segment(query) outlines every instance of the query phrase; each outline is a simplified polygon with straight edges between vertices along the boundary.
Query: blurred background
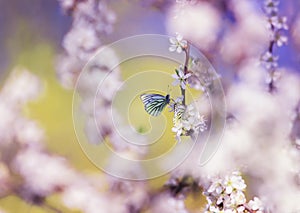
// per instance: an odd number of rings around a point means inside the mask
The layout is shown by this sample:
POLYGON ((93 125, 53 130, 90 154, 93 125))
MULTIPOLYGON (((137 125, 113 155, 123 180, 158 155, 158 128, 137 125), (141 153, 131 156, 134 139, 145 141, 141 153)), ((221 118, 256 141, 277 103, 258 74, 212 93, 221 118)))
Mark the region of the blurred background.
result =
MULTIPOLYGON (((280 30, 280 34, 286 37, 285 45, 274 45, 272 52, 278 59, 278 65, 272 71, 259 65, 263 54, 270 48, 270 41, 274 40, 271 34, 270 18, 264 7, 264 0, 216 0, 212 1, 200 0, 140 0, 108 0, 104 1, 76 0, 12 0, 8 1, 0 0, 0 73, 2 93, 0 101, 4 103, 2 115, 1 132, 12 132, 10 137, 1 138, 1 162, 0 189, 1 193, 0 208, 5 212, 128 212, 132 213, 143 212, 160 212, 160 210, 142 207, 145 203, 150 203, 155 194, 166 189, 162 186, 171 177, 168 175, 141 183, 135 183, 133 192, 127 189, 126 181, 118 184, 108 178, 86 157, 77 141, 73 126, 72 113, 73 83, 90 53, 86 49, 94 46, 100 47, 125 37, 141 34, 164 34, 173 36, 177 32, 201 50, 221 76, 226 95, 234 98, 228 100, 228 118, 232 120, 247 119, 245 132, 252 133, 257 130, 248 123, 270 124, 282 121, 282 126, 278 126, 279 132, 284 131, 282 139, 288 142, 291 134, 293 147, 300 136, 298 123, 299 117, 291 115, 297 108, 300 97, 299 83, 300 61, 300 0, 279 1, 278 14, 287 18, 288 30, 280 30), (16 137, 19 126, 4 116, 9 107, 14 113, 26 120, 34 120, 43 133, 43 154, 61 156, 67 162, 67 166, 54 168, 54 177, 64 168, 72 168, 78 176, 89 176, 89 186, 109 193, 102 196, 103 200, 101 204, 95 204, 95 208, 81 204, 72 206, 72 202, 88 202, 88 198, 83 199, 84 195, 70 196, 63 193, 66 179, 52 189, 40 194, 29 190, 31 176, 27 177, 26 168, 18 165, 17 160, 11 160, 19 154, 16 147, 9 148, 16 137), (30 95, 22 95, 22 89, 27 90, 26 77, 18 94, 10 87, 14 77, 21 70, 26 70, 39 78, 42 86, 37 88, 42 93, 28 101, 21 101, 30 95), (94 43, 90 44, 93 37, 82 35, 73 29, 85 31, 83 17, 89 13, 89 7, 80 7, 90 2, 100 2, 101 7, 96 15, 100 20, 94 19, 102 24, 97 32, 94 43), (265 97, 270 101, 252 111, 241 110, 244 106, 251 107, 248 101, 252 103, 265 98, 257 95, 270 88, 270 77, 275 69, 289 80, 276 81, 276 87, 279 91, 277 101, 269 100, 269 94, 265 97), (282 103, 282 108, 271 111, 278 114, 282 113, 285 119, 276 117, 268 123, 261 120, 249 121, 251 113, 262 119, 268 105, 282 103), (233 91, 245 88, 231 86, 245 84, 251 90, 259 88, 257 93, 247 93, 235 94, 233 91), (116 209, 109 209, 106 203, 112 196, 122 208, 116 209), (66 60, 70 65, 77 56, 79 65, 75 68, 65 64, 66 60), (132 195, 132 200, 123 199, 129 191, 132 195), (120 197, 114 195, 119 189, 122 193, 120 197), (87 56, 78 56, 81 49, 87 56), (14 102, 8 97, 17 97, 14 102), (287 126, 294 126, 292 132, 287 126), (100 210, 97 206, 107 206, 100 210), (9 151, 12 157, 6 156, 9 151), (243 115, 250 113, 248 118, 243 115), (241 95, 246 98, 240 100, 241 95), (15 109, 16 104, 21 106, 15 109)), ((219 162, 226 159, 230 166, 219 165, 211 169, 204 169, 202 174, 217 174, 247 165, 243 160, 238 167, 233 161, 220 157, 219 162)), ((271 136, 276 130, 265 129, 261 134, 257 133, 249 137, 235 132, 237 138, 254 141, 262 135, 269 135, 268 141, 272 144, 281 139, 279 135, 271 136)), ((205 198, 190 199, 185 202, 191 212, 202 212, 205 198)), ((257 182, 261 177, 250 169, 244 173, 254 186, 258 186, 257 182)), ((253 187, 247 195, 266 195, 265 191, 253 187)), ((44 178, 37 173, 32 185, 38 184, 44 178)), ((91 189, 76 179, 76 183, 84 188, 88 195, 91 189)), ((30 132, 28 138, 39 141, 36 132, 30 132)), ((237 160, 247 152, 237 148, 233 151, 239 153, 237 160)), ((28 168, 42 170, 33 166, 35 160, 29 160, 28 168)), ((274 156, 278 153, 283 142, 279 142, 278 150, 269 155, 274 156)), ((296 167, 290 170, 300 171, 295 161, 290 161, 296 167)), ((179 212, 180 207, 175 207, 169 212, 179 212)), ((284 212, 278 206, 273 212, 284 212)), ((253 151, 249 142, 245 148, 253 151)), ((232 151, 225 150, 222 156, 229 156, 225 154, 232 151)), ((268 200, 279 201, 278 197, 268 200)), ((45 158, 45 164, 51 161, 45 158)), ((252 165, 257 161, 248 161, 252 165)), ((235 146, 230 137, 232 144, 227 146, 235 146)))

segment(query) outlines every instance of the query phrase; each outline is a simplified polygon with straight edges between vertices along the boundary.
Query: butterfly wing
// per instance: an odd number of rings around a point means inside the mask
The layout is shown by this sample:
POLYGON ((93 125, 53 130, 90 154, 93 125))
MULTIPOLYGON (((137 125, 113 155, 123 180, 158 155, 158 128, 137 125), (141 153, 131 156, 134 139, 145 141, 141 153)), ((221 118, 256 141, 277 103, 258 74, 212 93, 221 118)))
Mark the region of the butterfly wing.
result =
POLYGON ((144 105, 144 107, 147 113, 153 116, 157 116, 160 115, 164 108, 168 103, 168 99, 164 96, 159 94, 143 94, 140 96, 142 101, 144 105))

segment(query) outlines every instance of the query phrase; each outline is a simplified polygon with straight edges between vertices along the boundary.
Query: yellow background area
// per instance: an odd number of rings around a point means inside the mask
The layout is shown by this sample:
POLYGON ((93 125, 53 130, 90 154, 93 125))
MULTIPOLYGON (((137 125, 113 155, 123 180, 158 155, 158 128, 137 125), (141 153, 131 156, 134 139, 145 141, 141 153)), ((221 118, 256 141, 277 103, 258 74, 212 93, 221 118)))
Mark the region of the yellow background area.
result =
MULTIPOLYGON (((19 49, 14 54, 14 60, 10 66, 10 70, 14 69, 14 65, 25 68, 39 76, 44 86, 44 90, 41 95, 37 100, 31 102, 24 107, 24 115, 29 118, 37 121, 44 130, 46 138, 45 145, 51 152, 61 155, 68 159, 73 167, 84 173, 99 173, 103 172, 99 169, 86 157, 77 141, 73 126, 72 113, 72 103, 73 91, 64 89, 60 84, 56 75, 55 66, 55 62, 57 55, 57 50, 53 49, 51 43, 45 42, 41 42, 33 44, 26 44, 21 48, 13 41, 20 40, 26 41, 26 33, 24 38, 20 38, 18 34, 7 42, 11 45, 12 50, 19 49)), ((172 74, 176 66, 175 62, 161 61, 154 57, 152 58, 142 58, 126 62, 120 65, 121 73, 123 80, 127 79, 142 70, 163 70, 172 74)), ((145 111, 142 103, 139 98, 133 100, 129 113, 131 125, 139 131, 148 131, 151 127, 149 121, 149 116, 145 111)), ((163 153, 176 143, 172 131, 172 114, 166 108, 162 114, 165 118, 168 124, 165 133, 161 139, 164 143, 158 143, 150 151, 148 157, 154 157, 163 153)), ((48 211, 37 206, 31 206, 15 196, 10 196, 0 199, 0 206, 8 212, 29 212, 36 213, 48 211)), ((156 84, 161 84, 165 89, 165 94, 168 93, 168 84, 171 88, 171 95, 177 96, 180 90, 171 85, 172 79, 168 82, 161 81, 158 79, 146 79, 156 84)), ((71 212, 64 208, 59 199, 59 195, 55 195, 48 198, 48 203, 60 209, 64 212, 71 212)), ((148 181, 154 190, 160 188, 164 184, 168 177, 164 176, 148 181)), ((10 74, 8 70, 6 77, 10 74)))

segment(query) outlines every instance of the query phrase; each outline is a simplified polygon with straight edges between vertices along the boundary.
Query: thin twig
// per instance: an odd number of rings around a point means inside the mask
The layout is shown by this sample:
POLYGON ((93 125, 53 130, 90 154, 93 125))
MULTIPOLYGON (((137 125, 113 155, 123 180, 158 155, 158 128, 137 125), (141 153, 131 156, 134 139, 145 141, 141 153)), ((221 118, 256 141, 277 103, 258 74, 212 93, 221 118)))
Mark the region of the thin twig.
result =
POLYGON ((51 205, 45 202, 44 202, 41 206, 45 208, 50 210, 51 211, 55 213, 62 213, 62 211, 51 205))
MULTIPOLYGON (((185 49, 184 47, 185 57, 184 70, 184 74, 185 76, 188 72, 188 66, 190 55, 189 56, 190 48, 189 43, 187 43, 187 47, 185 49)), ((185 98, 186 100, 185 88, 184 90, 181 86, 181 93, 183 97, 182 103, 185 107, 185 98)))

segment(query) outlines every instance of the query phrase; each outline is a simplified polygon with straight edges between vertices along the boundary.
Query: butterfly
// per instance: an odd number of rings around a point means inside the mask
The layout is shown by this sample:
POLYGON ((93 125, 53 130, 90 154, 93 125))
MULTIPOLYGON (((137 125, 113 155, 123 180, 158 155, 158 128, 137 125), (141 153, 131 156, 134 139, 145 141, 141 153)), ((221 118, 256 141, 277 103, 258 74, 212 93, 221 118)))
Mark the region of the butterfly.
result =
POLYGON ((161 114, 166 105, 170 103, 170 95, 168 94, 165 96, 158 94, 151 93, 149 94, 142 94, 140 97, 144 105, 145 111, 149 114, 153 116, 157 116, 161 114))

